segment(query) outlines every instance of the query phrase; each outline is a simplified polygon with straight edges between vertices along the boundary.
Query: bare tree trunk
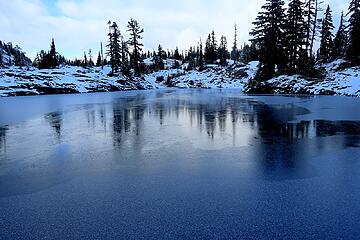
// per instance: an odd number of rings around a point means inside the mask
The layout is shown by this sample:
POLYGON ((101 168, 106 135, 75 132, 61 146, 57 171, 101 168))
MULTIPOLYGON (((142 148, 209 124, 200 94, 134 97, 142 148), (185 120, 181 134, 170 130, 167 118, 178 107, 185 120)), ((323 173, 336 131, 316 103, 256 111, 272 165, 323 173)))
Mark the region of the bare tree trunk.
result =
POLYGON ((317 23, 318 25, 317 17, 320 10, 320 4, 322 3, 318 1, 320 0, 315 0, 315 7, 314 20, 312 32, 311 42, 309 52, 310 50, 310 56, 313 56, 313 48, 315 40, 317 29, 317 23))
MULTIPOLYGON (((312 16, 311 12, 312 8, 312 4, 314 0, 308 0, 308 7, 307 24, 307 30, 306 41, 306 52, 309 52, 309 56, 311 56, 312 52, 311 52, 312 50, 309 51, 309 50, 311 43, 311 34, 312 28, 311 24, 312 16)), ((316 19, 315 20, 316 22, 316 19)))
POLYGON ((104 67, 104 62, 103 49, 103 45, 101 41, 101 58, 102 70, 104 67))

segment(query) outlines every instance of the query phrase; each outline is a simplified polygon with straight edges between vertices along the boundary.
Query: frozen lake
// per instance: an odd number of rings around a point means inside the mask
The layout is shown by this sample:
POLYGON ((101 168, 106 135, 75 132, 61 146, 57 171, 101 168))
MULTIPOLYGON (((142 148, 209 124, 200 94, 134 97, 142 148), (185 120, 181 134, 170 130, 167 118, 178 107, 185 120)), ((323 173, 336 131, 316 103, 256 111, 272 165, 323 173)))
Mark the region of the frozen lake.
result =
POLYGON ((161 91, 128 92, 5 98, 0 99, 0 239, 204 239, 358 239, 360 233, 360 99, 347 97, 281 96, 244 96, 233 90, 165 90, 161 91))

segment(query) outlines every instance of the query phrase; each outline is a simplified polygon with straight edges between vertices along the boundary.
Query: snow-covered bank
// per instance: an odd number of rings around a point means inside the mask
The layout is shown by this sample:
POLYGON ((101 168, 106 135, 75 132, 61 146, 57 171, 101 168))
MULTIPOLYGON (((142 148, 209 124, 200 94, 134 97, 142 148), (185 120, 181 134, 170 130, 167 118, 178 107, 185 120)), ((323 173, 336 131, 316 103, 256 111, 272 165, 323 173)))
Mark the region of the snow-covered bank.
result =
POLYGON ((261 84, 265 88, 267 89, 269 94, 299 94, 322 95, 334 95, 355 96, 360 97, 360 67, 352 67, 350 68, 346 67, 346 62, 342 60, 338 60, 331 63, 318 66, 324 73, 323 78, 305 78, 299 75, 289 76, 280 76, 267 81, 261 84))
POLYGON ((119 76, 109 77, 108 74, 111 70, 108 66, 103 69, 99 68, 86 69, 81 67, 73 67, 65 66, 58 69, 47 69, 39 70, 35 68, 25 68, 13 67, 0 69, 0 96, 7 96, 30 95, 45 94, 68 93, 85 93, 92 92, 113 91, 142 89, 151 89, 152 87, 148 82, 138 79, 132 81, 123 76, 119 76))
POLYGON ((182 88, 189 88, 232 89, 238 89, 242 91, 249 80, 253 78, 257 69, 258 62, 252 62, 247 65, 240 63, 230 65, 226 67, 223 67, 215 65, 208 65, 207 69, 203 71, 194 70, 188 71, 173 69, 175 70, 166 70, 158 72, 145 76, 145 78, 149 83, 150 81, 155 88, 173 87, 182 88))
POLYGON ((169 87, 188 88, 236 88, 242 90, 247 82, 253 75, 256 70, 256 62, 248 65, 240 64, 236 64, 226 67, 209 66, 209 68, 203 71, 186 71, 181 68, 164 70, 144 75, 144 78, 130 79, 124 76, 109 76, 108 73, 112 71, 108 66, 103 69, 99 68, 88 68, 63 66, 57 69, 41 70, 32 67, 20 69, 19 67, 12 67, 0 69, 0 96, 36 95, 41 94, 72 93, 85 93, 92 92, 113 91, 147 89, 157 89, 169 87))
MULTIPOLYGON (((0 96, 9 96, 66 93, 81 93, 107 91, 115 91, 145 89, 157 89, 169 87, 188 88, 239 89, 239 91, 246 91, 246 86, 254 77, 257 70, 258 62, 250 62, 249 64, 235 63, 226 67, 222 67, 215 65, 209 65, 206 70, 202 71, 193 70, 189 71, 184 70, 184 66, 178 69, 169 69, 147 74, 143 78, 133 79, 129 79, 124 76, 109 76, 108 73, 112 70, 108 66, 103 69, 99 68, 92 68, 88 69, 80 67, 74 67, 64 66, 57 69, 47 70, 39 70, 35 68, 24 68, 12 67, 0 69, 0 96)), ((280 76, 265 82, 267 93, 272 94, 322 94, 356 96, 360 96, 360 67, 344 68, 344 61, 339 60, 332 63, 323 65, 318 67, 323 69, 324 75, 322 78, 312 79, 307 79, 299 75, 291 76, 280 76)))

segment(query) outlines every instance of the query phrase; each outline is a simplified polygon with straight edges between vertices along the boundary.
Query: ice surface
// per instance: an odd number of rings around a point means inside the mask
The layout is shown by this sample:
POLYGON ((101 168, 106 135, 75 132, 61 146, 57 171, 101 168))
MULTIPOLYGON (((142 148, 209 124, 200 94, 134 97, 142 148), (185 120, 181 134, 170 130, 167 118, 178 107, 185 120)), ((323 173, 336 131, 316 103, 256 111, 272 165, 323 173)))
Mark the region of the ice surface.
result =
POLYGON ((280 96, 243 96, 239 90, 206 90, 192 89, 124 92, 4 98, 0 100, 0 238, 9 239, 84 239, 89 238, 160 239, 357 239, 360 233, 358 226, 360 218, 359 190, 360 172, 360 99, 348 97, 280 96))

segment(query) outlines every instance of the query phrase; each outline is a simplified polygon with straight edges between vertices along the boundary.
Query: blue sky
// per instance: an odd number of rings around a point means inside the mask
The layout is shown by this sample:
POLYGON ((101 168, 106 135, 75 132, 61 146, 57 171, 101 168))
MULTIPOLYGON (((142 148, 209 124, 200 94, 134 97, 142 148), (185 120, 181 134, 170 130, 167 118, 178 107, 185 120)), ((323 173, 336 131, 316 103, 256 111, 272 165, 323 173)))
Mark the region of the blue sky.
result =
POLYGON ((42 2, 46 7, 46 8, 48 11, 50 15, 55 16, 61 16, 61 14, 62 14, 60 10, 57 6, 56 1, 50 0, 42 0, 42 2))
MULTIPOLYGON (((107 26, 107 20, 116 21, 126 36, 126 23, 131 18, 136 18, 145 30, 144 39, 145 48, 151 50, 156 48, 160 42, 165 49, 173 49, 177 46, 183 49, 195 44, 200 38, 204 39, 213 28, 218 38, 223 34, 227 37, 230 46, 233 40, 233 27, 236 22, 238 26, 239 34, 239 42, 245 42, 249 38, 248 33, 252 27, 251 23, 266 0, 170 0, 166 1, 160 0, 55 0, 0 0, 0 7, 2 11, 0 15, 0 39, 4 41, 10 41, 22 47, 32 58, 42 49, 48 49, 51 38, 55 38, 58 51, 67 57, 82 57, 83 52, 91 48, 95 56, 99 49, 100 42, 106 42, 107 26)), ((349 0, 325 0, 325 4, 330 4, 334 12, 334 20, 337 25, 340 12, 346 10, 349 0)))

